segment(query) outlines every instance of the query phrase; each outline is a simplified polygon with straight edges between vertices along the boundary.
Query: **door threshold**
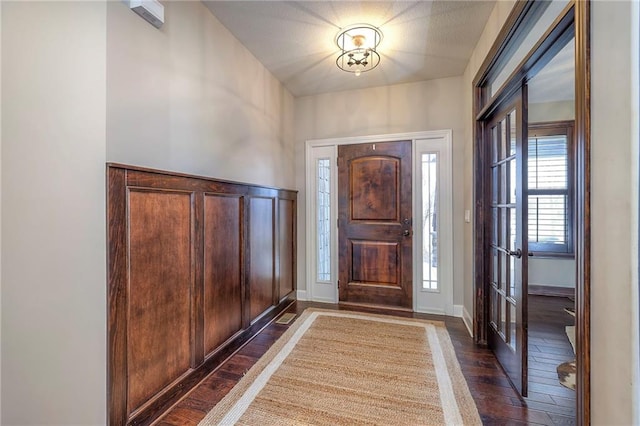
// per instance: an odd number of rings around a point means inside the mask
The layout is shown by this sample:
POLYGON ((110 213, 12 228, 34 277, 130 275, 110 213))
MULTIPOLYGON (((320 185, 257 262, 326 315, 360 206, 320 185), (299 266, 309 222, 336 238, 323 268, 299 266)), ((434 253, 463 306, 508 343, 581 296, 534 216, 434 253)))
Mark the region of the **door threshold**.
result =
POLYGON ((375 309, 389 311, 394 311, 414 313, 413 309, 408 308, 392 306, 383 305, 379 304, 361 303, 351 302, 345 302, 339 301, 338 303, 339 307, 353 307, 375 309))

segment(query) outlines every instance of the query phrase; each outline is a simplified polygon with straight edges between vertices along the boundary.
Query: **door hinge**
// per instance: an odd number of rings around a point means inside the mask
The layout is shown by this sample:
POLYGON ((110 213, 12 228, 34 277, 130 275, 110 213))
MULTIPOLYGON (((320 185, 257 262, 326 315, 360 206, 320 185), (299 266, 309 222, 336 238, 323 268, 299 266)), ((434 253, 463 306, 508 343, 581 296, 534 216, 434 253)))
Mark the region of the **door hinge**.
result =
POLYGON ((336 161, 336 167, 339 167, 339 159, 337 156, 336 161))
POLYGON ((337 223, 336 222, 336 227, 339 228, 340 219, 337 219, 336 221, 337 223))
POLYGON ((337 287, 339 290, 340 286, 340 280, 337 280, 337 287))

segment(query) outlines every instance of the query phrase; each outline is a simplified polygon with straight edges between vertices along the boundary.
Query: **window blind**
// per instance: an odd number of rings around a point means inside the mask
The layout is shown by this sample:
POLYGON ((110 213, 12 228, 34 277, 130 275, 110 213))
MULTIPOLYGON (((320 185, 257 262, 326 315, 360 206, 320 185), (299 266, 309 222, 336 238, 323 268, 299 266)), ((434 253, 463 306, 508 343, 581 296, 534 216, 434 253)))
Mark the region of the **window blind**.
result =
POLYGON ((566 136, 545 136, 529 139, 528 154, 528 179, 529 189, 567 189, 567 175, 568 169, 567 146, 567 140, 566 136))
POLYGON ((562 134, 557 136, 543 136, 529 138, 528 151, 528 230, 530 247, 535 251, 568 252, 569 228, 569 221, 568 150, 567 137, 562 134))

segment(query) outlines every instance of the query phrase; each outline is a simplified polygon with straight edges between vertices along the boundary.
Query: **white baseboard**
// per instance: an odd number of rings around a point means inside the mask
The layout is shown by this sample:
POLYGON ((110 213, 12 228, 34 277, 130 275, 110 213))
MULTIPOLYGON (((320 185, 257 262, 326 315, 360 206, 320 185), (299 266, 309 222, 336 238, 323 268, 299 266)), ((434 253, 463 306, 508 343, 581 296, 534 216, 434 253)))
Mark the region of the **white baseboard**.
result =
POLYGON ((307 301, 307 291, 305 290, 297 290, 296 292, 296 296, 297 300, 302 301, 307 301))
POLYGON ((434 309, 417 306, 415 312, 436 315, 443 315, 441 316, 447 315, 445 311, 441 309, 434 309))
POLYGON ((453 305, 452 311, 450 314, 446 311, 441 309, 436 309, 418 306, 416 308, 415 312, 419 313, 423 313, 436 315, 451 315, 455 317, 459 317, 459 318, 463 316, 463 305, 453 305))
POLYGON ((309 301, 317 302, 322 303, 334 304, 338 302, 337 301, 331 298, 315 297, 313 299, 309 299, 309 301))
POLYGON ((453 316, 456 317, 460 318, 463 317, 463 305, 453 305, 453 316))
POLYGON ((473 322, 472 318, 470 314, 464 306, 463 308, 463 313, 462 318, 465 325, 471 337, 473 337, 473 328, 472 326, 473 322))

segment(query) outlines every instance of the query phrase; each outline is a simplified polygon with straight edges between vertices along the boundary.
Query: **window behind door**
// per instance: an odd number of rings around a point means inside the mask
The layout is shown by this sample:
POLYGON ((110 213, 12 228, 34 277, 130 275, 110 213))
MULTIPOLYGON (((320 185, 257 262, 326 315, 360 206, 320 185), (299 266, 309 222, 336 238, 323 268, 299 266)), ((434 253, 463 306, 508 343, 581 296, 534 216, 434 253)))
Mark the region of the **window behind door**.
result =
POLYGON ((539 123, 529 124, 528 159, 528 227, 529 251, 543 255, 573 255, 573 223, 573 121, 539 123))

